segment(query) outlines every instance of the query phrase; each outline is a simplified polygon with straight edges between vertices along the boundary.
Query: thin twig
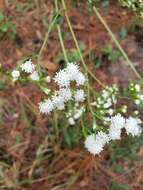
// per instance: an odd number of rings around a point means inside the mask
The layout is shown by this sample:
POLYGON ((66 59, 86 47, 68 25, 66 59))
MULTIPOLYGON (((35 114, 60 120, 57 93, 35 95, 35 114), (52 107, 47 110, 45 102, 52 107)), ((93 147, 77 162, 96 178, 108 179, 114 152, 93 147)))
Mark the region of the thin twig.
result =
POLYGON ((65 15, 67 22, 68 25, 74 41, 76 47, 82 63, 84 68, 86 72, 90 74, 93 79, 104 88, 105 88, 105 85, 91 72, 88 68, 83 58, 79 45, 74 32, 69 18, 67 12, 66 3, 65 5, 65 0, 62 0, 62 2, 64 10, 65 15))
MULTIPOLYGON (((57 28, 60 42, 63 53, 66 63, 68 63, 68 58, 64 44, 62 36, 62 33, 60 25, 57 25, 57 28)), ((55 1, 56 12, 60 11, 58 9, 58 1, 56 0, 55 1)))
POLYGON ((46 45, 49 38, 49 35, 55 23, 58 16, 58 13, 49 25, 49 27, 47 33, 45 35, 44 41, 40 50, 37 57, 38 65, 38 69, 39 73, 41 73, 40 68, 40 61, 41 57, 46 45))
POLYGON ((132 70, 135 74, 137 78, 141 79, 141 77, 137 70, 135 68, 132 62, 129 58, 125 51, 124 50, 121 46, 117 39, 116 38, 116 37, 111 30, 104 19, 103 18, 96 7, 94 5, 93 9, 96 15, 103 25, 107 31, 113 41, 123 56, 132 70))

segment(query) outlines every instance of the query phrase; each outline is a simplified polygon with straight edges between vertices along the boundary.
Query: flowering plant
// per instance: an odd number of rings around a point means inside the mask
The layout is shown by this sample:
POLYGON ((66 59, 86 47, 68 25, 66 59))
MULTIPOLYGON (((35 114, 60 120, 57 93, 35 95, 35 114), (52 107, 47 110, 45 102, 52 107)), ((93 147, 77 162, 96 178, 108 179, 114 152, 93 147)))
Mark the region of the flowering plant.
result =
MULTIPOLYGON (((142 131, 141 125, 142 123, 139 117, 140 109, 143 99, 140 84, 129 83, 128 88, 122 89, 116 85, 108 86, 104 85, 88 68, 83 58, 82 53, 66 11, 64 12, 67 23, 76 46, 78 57, 78 61, 81 61, 83 67, 83 71, 82 73, 80 65, 75 62, 69 62, 69 58, 62 37, 60 24, 61 14, 58 9, 58 2, 55 0, 55 4, 57 13, 53 18, 43 44, 38 55, 38 65, 33 64, 30 59, 25 61, 12 72, 12 79, 14 82, 21 81, 25 81, 29 80, 35 82, 45 94, 43 99, 38 104, 40 113, 48 116, 54 114, 58 113, 64 122, 65 128, 73 126, 73 128, 79 128, 78 134, 81 138, 85 138, 84 144, 88 151, 94 155, 99 154, 107 143, 116 140, 120 140, 123 135, 129 135, 133 137, 139 136, 142 131), (39 63, 43 49, 44 49, 49 33, 54 25, 56 25, 66 65, 56 73, 54 77, 51 77, 41 70, 39 63), (93 88, 91 78, 94 79, 102 88, 100 92, 93 88), (51 88, 47 87, 47 83, 55 83, 51 88), (131 113, 129 112, 131 103, 133 105, 133 109, 131 113)), ((116 45, 123 57, 136 75, 136 77, 141 78, 139 74, 120 45, 116 38, 94 5, 95 1, 88 1, 99 19, 106 29, 116 45)), ((66 3, 62 0, 63 9, 66 10, 66 3)), ((56 123, 56 127, 58 127, 57 120, 56 123)))
MULTIPOLYGON (((58 110, 66 112, 67 123, 71 126, 75 126, 78 119, 84 120, 82 117, 83 113, 87 113, 88 109, 91 110, 94 122, 93 127, 89 127, 84 125, 83 135, 85 136, 85 141, 84 143, 89 152, 95 155, 100 153, 103 149, 105 145, 111 141, 116 140, 120 140, 122 135, 123 130, 128 135, 135 137, 140 135, 142 131, 141 124, 141 120, 137 116, 139 112, 135 109, 134 114, 128 117, 127 109, 128 109, 127 105, 118 105, 118 100, 121 94, 119 88, 115 84, 112 86, 107 86, 100 92, 93 91, 94 95, 91 102, 87 100, 89 95, 87 91, 86 87, 88 80, 85 75, 81 72, 78 64, 74 63, 67 63, 67 66, 63 69, 59 70, 55 75, 49 82, 53 81, 57 85, 57 89, 55 90, 47 88, 46 95, 47 97, 43 101, 39 102, 39 109, 40 113, 50 115, 54 110, 58 110)), ((12 71, 12 80, 15 82, 23 77, 21 74, 24 72, 29 79, 39 84, 41 79, 45 77, 42 73, 39 74, 31 60, 28 60, 20 65, 18 69, 12 71)), ((138 101, 142 101, 142 96, 141 92, 140 85, 132 83, 130 83, 127 90, 126 89, 126 94, 131 101, 136 105, 139 105, 138 101)))

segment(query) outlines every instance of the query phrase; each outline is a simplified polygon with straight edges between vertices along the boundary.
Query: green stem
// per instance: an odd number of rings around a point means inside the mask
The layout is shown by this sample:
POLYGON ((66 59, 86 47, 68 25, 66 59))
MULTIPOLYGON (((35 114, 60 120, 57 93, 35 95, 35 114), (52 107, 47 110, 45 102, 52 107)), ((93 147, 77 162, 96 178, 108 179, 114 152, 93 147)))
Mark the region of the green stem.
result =
POLYGON ((135 74, 137 77, 137 78, 141 79, 141 77, 137 70, 135 68, 133 64, 126 53, 123 49, 120 44, 116 38, 116 37, 108 26, 107 24, 99 12, 95 6, 94 5, 93 9, 95 13, 105 28, 113 41, 123 56, 127 62, 129 66, 130 66, 132 70, 135 74))
MULTIPOLYGON (((64 44, 63 40, 62 33, 60 25, 57 25, 57 28, 60 42, 63 53, 66 63, 68 63, 68 58, 64 44)), ((55 0, 56 13, 57 11, 58 13, 58 4, 57 0, 55 0)))
POLYGON ((38 54, 37 60, 38 62, 38 72, 41 73, 40 67, 40 63, 41 57, 46 45, 49 38, 49 35, 55 23, 58 16, 58 13, 49 25, 49 27, 47 33, 45 35, 44 41, 40 50, 38 54))
POLYGON ((91 72, 86 65, 81 52, 79 45, 74 32, 69 18, 66 10, 67 10, 65 2, 65 0, 62 0, 63 7, 64 9, 65 15, 67 22, 69 28, 71 33, 76 47, 82 63, 85 70, 87 74, 89 73, 96 82, 97 80, 98 85, 99 83, 104 89, 105 87, 105 85, 91 72))
POLYGON ((58 123, 58 115, 55 109, 54 114, 54 125, 56 134, 56 138, 57 142, 59 138, 59 134, 58 123))
MULTIPOLYGON (((94 116, 94 112, 90 104, 91 101, 90 100, 91 96, 90 98, 90 87, 88 74, 90 74, 94 80, 104 88, 105 88, 105 85, 95 76, 94 75, 88 68, 85 62, 80 49, 79 45, 77 40, 73 29, 69 18, 66 10, 66 8, 67 10, 66 5, 64 0, 62 0, 63 8, 65 12, 65 15, 67 22, 69 28, 74 41, 76 47, 81 60, 83 66, 86 73, 87 85, 86 83, 87 91, 87 100, 90 112, 91 112, 93 119, 93 120, 95 119, 94 116)), ((84 131, 84 135, 86 135, 84 130, 83 133, 84 131)))

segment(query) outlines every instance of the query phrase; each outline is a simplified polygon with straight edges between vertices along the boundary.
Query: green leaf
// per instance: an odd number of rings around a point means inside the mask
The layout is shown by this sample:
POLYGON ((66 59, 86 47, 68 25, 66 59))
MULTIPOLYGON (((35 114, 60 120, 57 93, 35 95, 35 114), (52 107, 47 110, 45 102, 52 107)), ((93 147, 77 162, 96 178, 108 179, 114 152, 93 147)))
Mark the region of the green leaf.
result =
POLYGON ((0 21, 3 21, 4 20, 4 16, 0 11, 0 21))
POLYGON ((94 64, 95 69, 101 68, 100 67, 102 63, 100 58, 97 58, 95 65, 94 64))
POLYGON ((5 33, 8 31, 8 25, 6 25, 5 23, 0 26, 0 30, 5 33))
POLYGON ((126 184, 121 184, 114 182, 113 182, 109 190, 131 190, 131 188, 126 184))
POLYGON ((4 81, 0 81, 0 91, 4 90, 6 87, 6 85, 4 81))
POLYGON ((64 135, 64 139, 66 144, 67 144, 70 148, 72 144, 71 139, 71 138, 68 132, 67 131, 64 135))
POLYGON ((115 164, 114 168, 115 172, 120 173, 120 174, 124 172, 124 169, 121 165, 115 164))
POLYGON ((53 15, 52 22, 54 21, 54 24, 61 24, 63 20, 63 18, 60 14, 60 13, 57 12, 53 15))

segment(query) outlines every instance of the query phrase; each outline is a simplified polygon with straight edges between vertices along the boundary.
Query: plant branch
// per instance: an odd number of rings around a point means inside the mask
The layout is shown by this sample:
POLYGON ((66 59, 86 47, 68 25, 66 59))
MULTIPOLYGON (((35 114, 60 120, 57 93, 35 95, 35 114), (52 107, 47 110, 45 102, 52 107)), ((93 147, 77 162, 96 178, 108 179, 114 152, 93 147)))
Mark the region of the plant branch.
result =
POLYGON ((105 88, 105 86, 94 74, 90 71, 85 63, 84 59, 81 52, 79 45, 74 32, 69 18, 66 10, 67 10, 65 2, 65 0, 62 0, 63 7, 64 9, 65 15, 67 22, 68 25, 73 38, 75 44, 79 55, 84 68, 87 74, 88 72, 94 80, 104 88, 105 88))

